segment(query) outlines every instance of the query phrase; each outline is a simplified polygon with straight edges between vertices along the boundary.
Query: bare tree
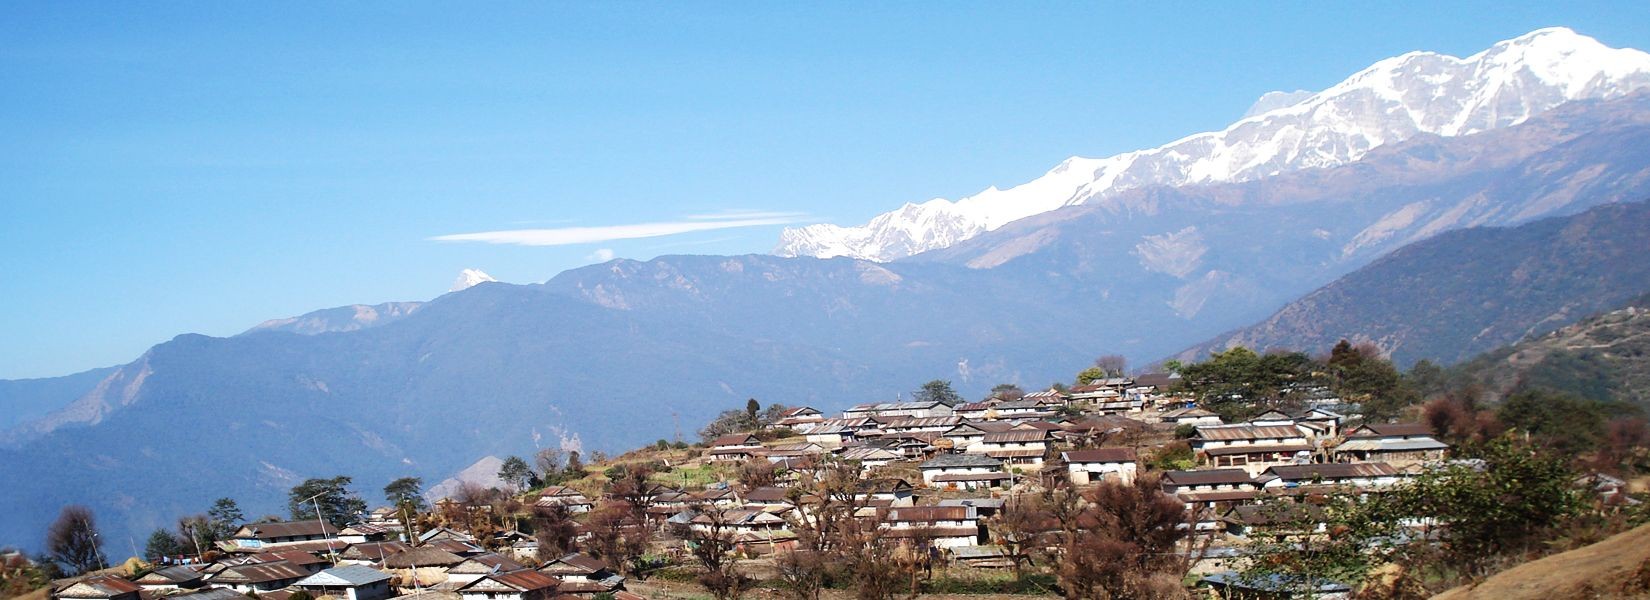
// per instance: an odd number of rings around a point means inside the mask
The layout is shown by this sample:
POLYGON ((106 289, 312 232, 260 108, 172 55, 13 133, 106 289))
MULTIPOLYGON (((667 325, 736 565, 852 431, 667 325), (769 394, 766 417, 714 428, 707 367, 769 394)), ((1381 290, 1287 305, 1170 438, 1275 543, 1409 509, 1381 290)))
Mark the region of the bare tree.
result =
POLYGON ((562 556, 575 550, 576 525, 571 512, 564 506, 557 505, 545 507, 534 507, 533 518, 535 536, 538 546, 538 558, 545 560, 562 556))
POLYGON ((725 511, 713 506, 697 506, 694 510, 699 516, 695 518, 690 531, 694 542, 693 555, 705 572, 699 575, 698 580, 717 600, 727 600, 739 597, 750 583, 750 579, 737 569, 737 557, 734 553, 734 531, 727 522, 725 511))
POLYGON ((738 482, 747 489, 752 489, 760 487, 771 486, 776 482, 777 469, 773 463, 763 458, 757 458, 744 461, 740 466, 737 474, 738 482))
POLYGON ((1124 356, 1116 354, 1110 354, 1098 357, 1094 362, 1094 365, 1102 370, 1108 377, 1122 377, 1126 373, 1127 365, 1127 360, 1124 356))
POLYGON ((566 460, 566 454, 558 447, 547 447, 537 451, 534 456, 535 464, 542 479, 549 483, 561 474, 566 460))
POLYGON ((819 600, 829 568, 830 558, 824 553, 817 550, 806 549, 785 553, 776 559, 775 566, 777 577, 783 585, 784 595, 792 600, 819 600))
POLYGON ((650 539, 650 530, 635 517, 635 513, 627 503, 619 500, 605 500, 592 511, 586 523, 591 535, 591 544, 598 555, 623 574, 632 574, 635 569, 635 559, 645 553, 650 539))
POLYGON ((102 550, 94 515, 90 509, 81 505, 69 505, 62 509, 59 516, 48 528, 46 542, 47 557, 62 568, 65 573, 75 575, 106 567, 106 562, 102 550))
POLYGON ((1184 506, 1161 491, 1157 476, 1146 475, 1138 478, 1131 485, 1107 481, 1079 496, 1070 490, 1055 490, 1045 496, 1045 504, 1059 526, 1059 546, 1055 572, 1067 599, 1175 599, 1187 597, 1179 583, 1185 563, 1176 552, 1177 543, 1187 534, 1183 528, 1184 506))

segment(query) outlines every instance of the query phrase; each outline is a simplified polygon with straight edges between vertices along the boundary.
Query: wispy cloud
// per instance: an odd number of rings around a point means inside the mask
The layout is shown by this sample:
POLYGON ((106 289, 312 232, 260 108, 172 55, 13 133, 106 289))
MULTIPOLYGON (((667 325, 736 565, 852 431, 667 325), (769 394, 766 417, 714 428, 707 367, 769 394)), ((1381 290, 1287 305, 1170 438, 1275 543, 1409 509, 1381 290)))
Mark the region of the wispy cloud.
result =
POLYGON ((806 219, 807 214, 797 213, 742 211, 686 216, 682 220, 603 226, 518 229, 442 235, 428 238, 433 241, 450 242, 473 242, 535 246, 551 246, 606 242, 610 241, 659 237, 704 231, 798 223, 806 219))
POLYGON ((598 263, 610 261, 616 257, 616 254, 614 250, 610 248, 600 248, 585 257, 587 260, 591 260, 598 263))

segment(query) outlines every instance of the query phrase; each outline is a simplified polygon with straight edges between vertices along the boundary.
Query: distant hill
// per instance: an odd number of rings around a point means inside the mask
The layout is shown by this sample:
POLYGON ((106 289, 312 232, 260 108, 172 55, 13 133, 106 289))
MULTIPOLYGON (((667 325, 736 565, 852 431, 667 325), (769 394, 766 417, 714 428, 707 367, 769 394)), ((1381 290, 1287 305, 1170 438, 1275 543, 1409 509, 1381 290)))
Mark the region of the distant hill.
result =
POLYGON ((1218 350, 1240 345, 1255 348, 1326 348, 1342 338, 1376 343, 1403 366, 1424 358, 1448 365, 1535 334, 1545 333, 1650 291, 1650 204, 1637 202, 1601 206, 1574 216, 1548 219, 1511 228, 1479 228, 1449 232, 1398 250, 1291 303, 1258 324, 1216 337, 1177 355, 1183 360, 1194 360, 1218 350))
POLYGON ((68 405, 88 392, 117 369, 117 367, 107 367, 59 377, 34 379, 0 380, 0 432, 43 417, 68 405))
POLYGON ((1636 297, 1624 307, 1587 318, 1577 323, 1494 350, 1457 366, 1452 376, 1482 385, 1489 396, 1501 397, 1520 387, 1544 388, 1562 391, 1597 400, 1624 402, 1650 408, 1650 295, 1636 297))

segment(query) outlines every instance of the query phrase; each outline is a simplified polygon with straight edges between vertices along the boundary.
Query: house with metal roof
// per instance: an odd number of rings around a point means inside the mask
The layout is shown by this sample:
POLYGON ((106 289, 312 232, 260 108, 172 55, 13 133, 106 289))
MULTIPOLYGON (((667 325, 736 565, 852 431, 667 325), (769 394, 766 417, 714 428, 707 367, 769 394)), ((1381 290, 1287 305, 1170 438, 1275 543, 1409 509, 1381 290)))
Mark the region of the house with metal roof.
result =
POLYGON ((936 488, 976 489, 993 487, 1012 482, 1013 477, 1004 471, 1004 462, 983 454, 964 453, 966 454, 941 454, 918 465, 925 485, 936 488))
POLYGON ((555 596, 561 583, 560 579, 533 570, 487 575, 456 590, 462 600, 549 600, 555 596))
POLYGON ((1137 464, 1138 458, 1133 448, 1115 447, 1061 452, 1060 458, 1066 467, 1068 478, 1073 485, 1082 485, 1110 481, 1128 485, 1133 483, 1138 468, 1137 464))
POLYGON ((295 583, 294 586, 309 592, 312 596, 319 597, 325 595, 343 598, 345 600, 379 600, 393 596, 390 584, 391 575, 370 567, 359 565, 347 565, 330 568, 311 575, 295 583))

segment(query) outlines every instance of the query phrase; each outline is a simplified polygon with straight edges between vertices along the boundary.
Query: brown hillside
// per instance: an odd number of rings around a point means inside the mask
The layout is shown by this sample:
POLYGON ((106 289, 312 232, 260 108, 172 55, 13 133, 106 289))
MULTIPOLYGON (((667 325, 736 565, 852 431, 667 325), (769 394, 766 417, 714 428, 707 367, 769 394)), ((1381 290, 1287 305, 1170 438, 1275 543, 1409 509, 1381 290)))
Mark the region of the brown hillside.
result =
POLYGON ((1490 577, 1476 586, 1462 586, 1436 596, 1433 600, 1527 600, 1589 599, 1608 600, 1650 597, 1650 524, 1612 537, 1596 544, 1529 562, 1490 577))

